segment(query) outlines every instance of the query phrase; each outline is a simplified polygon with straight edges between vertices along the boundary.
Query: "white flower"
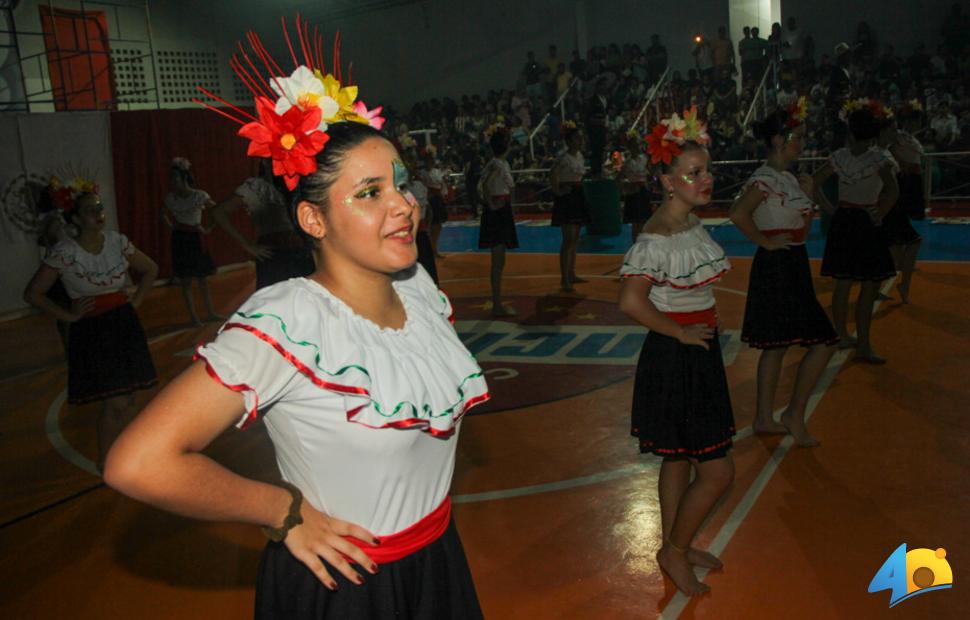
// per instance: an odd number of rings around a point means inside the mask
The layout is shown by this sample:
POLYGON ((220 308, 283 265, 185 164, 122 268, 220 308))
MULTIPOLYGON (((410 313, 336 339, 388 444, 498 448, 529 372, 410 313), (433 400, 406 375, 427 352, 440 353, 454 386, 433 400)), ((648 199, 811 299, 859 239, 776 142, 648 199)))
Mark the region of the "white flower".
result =
MULTIPOLYGON (((270 86, 279 97, 275 106, 275 112, 280 115, 285 114, 291 107, 296 106, 303 111, 317 107, 321 108, 321 119, 330 118, 336 115, 340 108, 336 100, 326 94, 325 86, 310 69, 305 66, 300 66, 288 77, 270 78, 270 86)), ((326 131, 328 126, 326 122, 322 120, 317 130, 326 131)))

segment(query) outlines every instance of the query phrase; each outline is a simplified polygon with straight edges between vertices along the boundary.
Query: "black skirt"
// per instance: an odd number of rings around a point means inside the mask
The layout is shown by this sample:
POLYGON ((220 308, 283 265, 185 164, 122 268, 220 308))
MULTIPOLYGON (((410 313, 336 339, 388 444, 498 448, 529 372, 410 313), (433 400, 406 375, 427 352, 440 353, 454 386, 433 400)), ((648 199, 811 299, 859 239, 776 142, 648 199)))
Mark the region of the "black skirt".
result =
POLYGON ((442 224, 449 220, 448 212, 443 197, 439 194, 435 192, 428 192, 428 200, 431 213, 431 224, 442 224))
POLYGON ((894 276, 896 272, 885 235, 881 228, 874 225, 868 213, 863 208, 853 208, 839 207, 831 218, 821 269, 822 276, 861 281, 881 281, 894 276))
POLYGON ((897 245, 908 245, 920 241, 921 237, 912 224, 905 207, 901 202, 897 202, 886 215, 883 219, 881 226, 886 240, 890 246, 897 245))
POLYGON ((158 382, 144 330, 134 308, 129 302, 99 315, 87 317, 70 324, 68 334, 68 401, 72 404, 81 404, 98 401, 152 387, 158 382))
POLYGON ((649 219, 652 214, 650 199, 650 192, 644 187, 640 187, 636 193, 626 196, 623 202, 623 223, 629 224, 636 223, 642 223, 649 219))
POLYGON ((215 266, 211 257, 205 249, 203 236, 201 232, 181 230, 177 229, 172 231, 171 242, 171 251, 173 272, 176 277, 183 278, 194 278, 210 276, 215 273, 215 266))
POLYGON ((415 241, 417 248, 417 260, 425 269, 432 278, 435 284, 439 284, 435 256, 435 252, 429 233, 423 230, 419 230, 416 235, 415 241))
POLYGON ((500 245, 504 245, 509 249, 514 249, 518 247, 517 233, 510 199, 506 197, 504 206, 493 210, 486 205, 483 209, 480 219, 479 239, 478 248, 483 249, 490 248, 500 245))
POLYGON ((730 449, 735 429, 733 414, 719 341, 717 335, 709 342, 710 350, 682 344, 676 339, 651 331, 645 340, 638 362, 635 379, 630 433, 638 439, 641 453, 649 452, 664 457, 686 457, 702 461, 724 457, 730 449))
POLYGON ((587 224, 591 221, 591 217, 581 184, 572 185, 569 192, 560 196, 555 196, 553 206, 551 226, 561 226, 565 224, 582 225, 587 224))
POLYGON ((759 247, 752 263, 741 340, 756 348, 764 349, 794 345, 833 344, 839 340, 828 317, 816 297, 810 269, 807 250, 804 245, 795 245, 786 250, 769 251, 759 247))
POLYGON ((272 254, 269 258, 256 260, 256 286, 257 290, 291 278, 307 276, 313 273, 315 266, 313 257, 309 247, 270 246, 272 254))
POLYGON ((910 219, 917 220, 921 220, 925 219, 925 198, 923 188, 923 176, 920 174, 903 173, 898 175, 899 193, 899 198, 897 204, 902 205, 904 211, 910 219))
POLYGON ((263 553, 257 581, 255 619, 260 620, 332 619, 337 620, 363 619, 472 620, 483 617, 462 546, 453 520, 443 535, 429 545, 402 559, 380 566, 376 576, 359 569, 365 584, 358 586, 328 565, 328 571, 338 584, 336 592, 328 590, 309 569, 292 555, 283 543, 269 543, 263 553))

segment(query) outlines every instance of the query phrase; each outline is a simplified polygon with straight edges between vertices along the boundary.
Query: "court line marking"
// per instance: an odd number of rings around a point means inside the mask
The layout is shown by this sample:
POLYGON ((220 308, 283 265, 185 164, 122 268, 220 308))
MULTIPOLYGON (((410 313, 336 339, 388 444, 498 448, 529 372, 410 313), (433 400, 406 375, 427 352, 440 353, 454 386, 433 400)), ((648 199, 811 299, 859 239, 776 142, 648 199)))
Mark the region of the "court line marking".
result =
MULTIPOLYGON (((720 555, 734 536, 777 470, 781 462, 795 444, 791 435, 786 435, 780 443, 712 541, 707 550, 716 556, 720 555)), ((845 349, 836 352, 827 365, 807 404, 805 418, 807 423, 853 349, 845 349)), ((679 617, 691 599, 678 590, 658 616, 658 620, 673 620, 679 617)), ((883 294, 890 290, 898 276, 892 276, 880 289, 883 294)), ((696 572, 698 579, 702 580, 709 573, 709 569, 701 569, 696 572)), ((880 304, 878 299, 873 308, 873 314, 877 311, 880 304)))
MULTIPOLYGON (((476 277, 440 279, 440 284, 453 283, 461 283, 482 281, 486 281, 490 278, 487 276, 474 276, 476 277)), ((533 275, 503 275, 503 280, 517 279, 559 278, 560 274, 537 274, 533 275)), ((613 275, 587 274, 579 274, 579 277, 584 278, 611 280, 616 280, 619 276, 613 275)), ((712 286, 713 290, 718 290, 746 297, 747 295, 746 291, 717 286, 712 286)), ((563 294, 560 296, 569 296, 577 294, 560 291, 556 291, 563 294)), ((579 300, 583 297, 575 297, 579 300)))

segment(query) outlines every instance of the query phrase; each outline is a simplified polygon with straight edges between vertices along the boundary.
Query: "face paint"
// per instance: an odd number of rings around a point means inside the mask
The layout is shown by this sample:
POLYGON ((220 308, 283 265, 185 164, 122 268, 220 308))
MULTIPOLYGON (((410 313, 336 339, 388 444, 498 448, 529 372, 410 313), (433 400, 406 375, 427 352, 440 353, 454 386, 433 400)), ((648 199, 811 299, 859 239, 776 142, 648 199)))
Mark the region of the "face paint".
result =
POLYGON ((684 183, 688 185, 692 185, 695 183, 696 179, 687 174, 683 174, 679 176, 681 177, 680 178, 684 183))
POLYGON ((410 206, 415 209, 419 208, 419 204, 416 198, 411 191, 404 191, 403 195, 405 199, 410 206))
POLYGON ((367 213, 364 208, 354 204, 354 195, 348 194, 342 201, 346 206, 351 207, 351 213, 356 216, 363 216, 367 213))
POLYGON ((404 164, 398 159, 394 159, 392 162, 393 178, 394 186, 399 189, 404 186, 409 182, 410 176, 408 171, 404 164))

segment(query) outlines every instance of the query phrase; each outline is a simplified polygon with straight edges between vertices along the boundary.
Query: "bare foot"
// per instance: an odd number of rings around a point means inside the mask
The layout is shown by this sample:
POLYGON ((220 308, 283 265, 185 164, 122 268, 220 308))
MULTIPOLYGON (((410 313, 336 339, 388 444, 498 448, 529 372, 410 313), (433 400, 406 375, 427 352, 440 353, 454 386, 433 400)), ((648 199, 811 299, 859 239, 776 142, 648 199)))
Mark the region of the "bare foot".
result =
POLYGON ((900 302, 903 304, 909 304, 908 293, 908 287, 904 288, 901 284, 895 286, 900 297, 900 302))
POLYGON ((710 588, 697 579, 685 554, 672 549, 669 545, 665 545, 656 555, 658 564, 661 569, 686 596, 694 596, 708 592, 710 588))
POLYGON ((861 362, 865 362, 868 364, 874 364, 878 366, 886 363, 886 358, 880 355, 877 355, 875 351, 872 350, 872 347, 860 347, 858 351, 856 351, 855 358, 861 362))
POLYGON ((849 336, 845 335, 843 336, 839 336, 840 339, 837 348, 841 350, 844 349, 854 348, 858 345, 858 341, 856 338, 849 336))
POLYGON ((755 419, 752 425, 753 431, 757 434, 788 434, 788 429, 785 425, 770 418, 766 420, 755 419))
POLYGON ((690 547, 686 554, 686 558, 689 563, 693 565, 715 570, 723 568, 723 563, 714 555, 705 551, 690 547))
POLYGON ((586 283, 589 281, 587 280, 579 277, 575 275, 574 274, 571 278, 571 279, 573 283, 586 283))
POLYGON ((781 421, 793 438, 795 443, 799 447, 816 447, 821 445, 820 441, 813 437, 807 430, 803 420, 795 421, 795 417, 786 412, 781 415, 781 421))

